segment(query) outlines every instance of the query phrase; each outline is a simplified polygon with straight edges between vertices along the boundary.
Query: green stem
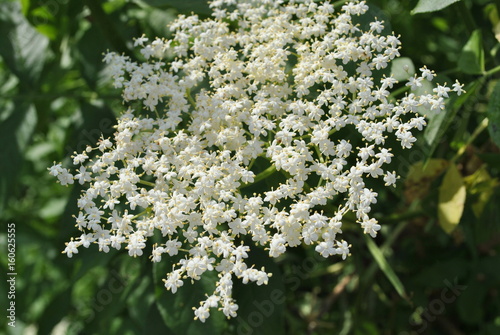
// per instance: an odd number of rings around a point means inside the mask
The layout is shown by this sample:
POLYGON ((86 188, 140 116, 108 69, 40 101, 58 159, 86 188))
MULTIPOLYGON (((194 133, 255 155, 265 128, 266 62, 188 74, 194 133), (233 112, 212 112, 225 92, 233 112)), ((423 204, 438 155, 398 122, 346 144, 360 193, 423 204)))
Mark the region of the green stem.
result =
POLYGON ((131 220, 134 220, 139 217, 150 212, 150 209, 149 208, 145 210, 140 213, 139 213, 131 218, 131 220))
POLYGON ((142 180, 139 180, 139 183, 147 186, 156 187, 156 184, 154 183, 142 180))
POLYGON ((187 88, 186 91, 186 95, 188 100, 194 109, 196 109, 197 108, 196 103, 192 96, 191 97, 191 92, 190 88, 187 88))
POLYGON ((341 1, 337 1, 333 3, 334 8, 340 7, 341 6, 348 2, 348 0, 339 0, 341 1))
POLYGON ((396 99, 395 97, 401 94, 410 90, 410 87, 408 86, 404 86, 397 89, 392 92, 391 91, 390 97, 396 99))
MULTIPOLYGON (((407 225, 409 221, 401 221, 391 233, 383 245, 379 248, 382 255, 384 256, 387 252, 391 246, 397 239, 402 232, 403 232, 407 225)), ((362 290, 367 288, 369 284, 374 276, 379 266, 377 262, 372 262, 369 267, 362 277, 362 290)), ((374 245, 373 241, 369 240, 373 243, 374 245)))
POLYGON ((385 217, 378 218, 378 222, 379 221, 383 223, 397 223, 402 221, 406 221, 414 218, 419 217, 425 214, 426 213, 421 210, 414 210, 416 211, 412 211, 406 212, 402 214, 395 214, 385 217))
POLYGON ((478 125, 472 134, 464 145, 462 145, 455 155, 450 161, 452 163, 456 162, 463 154, 468 146, 474 141, 477 137, 488 125, 488 118, 484 118, 482 122, 478 125))
POLYGON ((315 151, 318 156, 319 161, 322 163, 324 163, 325 162, 322 154, 318 146, 313 144, 311 145, 313 146, 315 151))
POLYGON ((256 160, 257 159, 252 159, 249 164, 248 167, 248 171, 249 169, 250 171, 253 166, 256 160))
POLYGON ((500 66, 497 66, 484 73, 484 76, 487 77, 497 73, 500 72, 500 66))
POLYGON ((274 173, 275 171, 276 173, 276 169, 275 165, 271 165, 265 170, 259 173, 254 179, 253 183, 249 183, 241 185, 239 189, 244 188, 254 184, 268 177, 274 173))
POLYGON ((254 179, 254 183, 256 183, 268 177, 273 174, 276 170, 276 166, 275 165, 271 165, 265 170, 259 173, 254 179))

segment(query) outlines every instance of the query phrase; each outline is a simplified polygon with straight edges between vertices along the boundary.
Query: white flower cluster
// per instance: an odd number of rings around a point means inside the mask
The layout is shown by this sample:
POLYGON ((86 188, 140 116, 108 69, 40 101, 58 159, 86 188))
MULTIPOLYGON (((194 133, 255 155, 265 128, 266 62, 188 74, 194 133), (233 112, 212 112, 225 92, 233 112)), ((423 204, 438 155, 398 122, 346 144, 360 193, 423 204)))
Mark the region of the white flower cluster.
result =
MULTIPOLYGON (((57 163, 49 171, 64 184, 72 184, 74 180, 88 185, 78 201, 79 214, 76 220, 81 236, 68 242, 64 251, 70 258, 81 246, 88 247, 95 242, 103 252, 124 247, 131 256, 142 256, 150 236, 161 235, 164 243, 152 245, 152 262, 159 262, 163 256, 184 255, 164 279, 165 287, 175 293, 185 280, 198 280, 208 271, 217 271, 218 279, 215 291, 195 309, 195 317, 203 322, 209 317, 211 308, 220 308, 227 317, 235 317, 238 307, 231 295, 235 277, 246 283, 267 284, 271 274, 248 263, 249 241, 265 248, 271 257, 279 257, 289 248, 304 244, 311 245, 324 257, 339 255, 344 259, 349 255, 349 244, 340 238, 343 216, 351 211, 365 233, 375 237, 381 226, 370 216, 371 206, 377 202, 377 193, 365 185, 367 178, 383 178, 387 186, 394 185, 398 175, 383 168, 393 157, 390 148, 384 148, 388 136, 394 136, 404 148, 411 148, 416 139, 411 131, 425 127, 425 119, 416 113, 420 106, 436 112, 444 109, 444 101, 451 89, 438 85, 432 94, 417 95, 413 92, 426 80, 432 80, 435 74, 426 68, 408 82, 408 93, 398 101, 389 92, 397 82, 391 75, 374 80, 376 72, 385 68, 399 55, 400 42, 395 35, 381 36, 384 22, 374 21, 364 31, 352 20, 369 10, 364 1, 346 3, 337 14, 330 2, 258 0, 216 0, 211 3, 214 18, 202 20, 196 15, 179 17, 171 26, 172 40, 139 38, 135 42, 147 62, 137 63, 122 55, 107 53, 105 60, 113 74, 115 87, 122 89, 124 101, 140 110, 129 109, 120 116, 113 138, 101 140, 96 146, 72 157, 77 168, 74 175, 57 163), (243 189, 270 176, 279 176, 285 181, 258 194, 244 195, 243 189), (344 129, 362 138, 362 147, 353 147, 349 140, 335 136, 344 129), (327 215, 322 209, 334 198, 342 203, 327 215), (166 63, 165 58, 173 55, 175 59, 166 63), (261 168, 253 166, 259 159, 261 168)), ((457 82, 452 89, 461 94, 462 86, 457 82)))

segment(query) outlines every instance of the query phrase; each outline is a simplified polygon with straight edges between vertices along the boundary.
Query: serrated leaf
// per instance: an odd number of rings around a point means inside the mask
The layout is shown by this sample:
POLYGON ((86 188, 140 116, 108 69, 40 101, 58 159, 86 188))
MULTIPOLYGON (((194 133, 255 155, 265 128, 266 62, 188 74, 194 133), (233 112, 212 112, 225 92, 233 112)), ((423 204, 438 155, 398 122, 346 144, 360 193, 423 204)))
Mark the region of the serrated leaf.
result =
POLYGON ((488 122, 488 130, 492 140, 500 148, 500 79, 496 84, 492 93, 489 100, 487 112, 488 122))
POLYGON ((462 0, 442 0, 438 1, 434 0, 420 0, 413 10, 411 12, 412 15, 420 13, 433 12, 438 11, 445 8, 454 3, 462 0))
POLYGON ((482 31, 479 29, 474 30, 469 39, 462 49, 458 62, 459 69, 465 73, 470 74, 480 74, 484 73, 485 69, 485 56, 483 46, 482 31))
POLYGON ((3 59, 9 68, 20 80, 22 85, 28 88, 34 87, 39 78, 45 62, 46 52, 49 41, 47 37, 42 35, 33 28, 22 14, 20 4, 16 2, 8 2, 6 3, 0 3, 0 55, 3 59))
POLYGON ((456 227, 460 221, 464 208, 466 197, 466 190, 463 178, 455 165, 451 164, 448 169, 439 188, 438 207, 438 214, 439 224, 446 233, 450 234, 456 227))
POLYGON ((399 81, 403 81, 407 80, 415 74, 415 68, 413 63, 411 59, 407 57, 399 57, 401 58, 394 59, 391 64, 391 74, 395 79, 399 81))

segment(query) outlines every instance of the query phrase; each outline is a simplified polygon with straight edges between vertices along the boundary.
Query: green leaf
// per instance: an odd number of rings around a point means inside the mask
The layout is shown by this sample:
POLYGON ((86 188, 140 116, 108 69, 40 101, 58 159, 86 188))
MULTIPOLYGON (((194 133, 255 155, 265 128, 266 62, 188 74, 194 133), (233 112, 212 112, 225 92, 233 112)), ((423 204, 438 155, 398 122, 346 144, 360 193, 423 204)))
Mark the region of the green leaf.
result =
POLYGON ((412 278, 412 282, 427 289, 437 289, 441 288, 445 285, 446 279, 455 278, 463 278, 470 270, 471 265, 469 261, 459 257, 446 259, 439 259, 419 270, 417 274, 412 278))
POLYGON ((127 299, 127 305, 130 306, 128 312, 131 317, 137 322, 135 323, 141 324, 146 320, 148 311, 154 306, 155 298, 155 285, 150 271, 144 271, 147 275, 139 277, 139 281, 138 285, 134 287, 127 299))
POLYGON ((487 112, 488 122, 488 130, 491 137, 494 143, 500 148, 500 79, 496 84, 492 93, 489 100, 487 112))
POLYGON ((22 4, 22 9, 23 15, 27 15, 30 9, 31 4, 31 0, 20 0, 21 6, 22 4))
POLYGON ((407 203, 411 203, 418 199, 423 199, 428 194, 431 184, 448 166, 448 162, 443 159, 431 159, 426 162, 420 161, 412 165, 409 170, 404 183, 405 187, 404 195, 407 203))
POLYGON ((167 8, 175 8, 178 12, 190 14, 192 12, 199 14, 210 15, 211 11, 206 0, 185 0, 181 1, 175 0, 144 0, 140 1, 154 7, 167 8))
POLYGON ((16 178, 21 170, 24 159, 24 153, 36 126, 37 118, 35 109, 32 105, 25 102, 17 101, 11 106, 14 110, 8 118, 0 123, 0 141, 4 144, 0 146, 0 157, 3 157, 0 161, 0 212, 2 212, 2 208, 5 204, 9 196, 14 193, 13 187, 17 187, 16 182, 16 178))
POLYGON ((280 271, 274 260, 262 249, 257 247, 252 249, 248 259, 249 264, 255 264, 255 268, 259 269, 264 266, 266 271, 273 274, 267 285, 258 286, 254 283, 242 284, 240 279, 235 279, 234 288, 234 297, 239 306, 238 315, 233 321, 237 334, 248 334, 277 335, 286 334, 284 320, 285 301, 286 289, 284 285, 284 281, 280 271))
POLYGON ((480 324, 484 318, 485 305, 483 303, 487 295, 488 291, 488 287, 483 283, 479 282, 476 278, 471 278, 468 284, 461 294, 457 300, 457 308, 460 319, 464 322, 468 324, 480 324))
POLYGON ((463 48, 458 61, 458 65, 459 69, 465 73, 470 74, 480 74, 484 73, 485 69, 485 56, 483 46, 482 33, 483 32, 479 29, 474 30, 469 39, 463 48))
POLYGON ((86 30, 78 41, 75 49, 82 76, 91 89, 96 89, 99 78, 100 72, 104 67, 104 64, 102 60, 102 55, 105 50, 111 48, 111 45, 106 40, 104 35, 97 25, 93 25, 88 29, 86 30), (94 45, 98 45, 98 47, 94 47, 94 45))
POLYGON ((54 198, 49 200, 39 212, 41 218, 45 220, 47 220, 51 218, 58 217, 63 213, 68 199, 64 197, 65 198, 54 198))
MULTIPOLYGON (((435 84, 432 82, 425 80, 421 82, 421 86, 417 88, 414 92, 415 95, 420 96, 428 94, 433 94, 433 89, 435 88, 435 84)), ((433 121, 432 120, 438 113, 434 111, 431 111, 429 107, 424 107, 423 105, 417 107, 417 110, 420 115, 427 117, 430 121, 429 123, 433 121)))
POLYGON ((46 53, 49 41, 47 37, 39 33, 30 25, 21 12, 21 7, 19 3, 15 2, 8 2, 6 3, 0 3, 0 55, 3 59, 9 68, 20 80, 22 86, 32 89, 36 86, 45 62, 46 53))
POLYGON ((391 74, 395 79, 399 81, 403 81, 407 80, 415 74, 415 68, 413 63, 411 59, 407 57, 399 57, 401 58, 394 59, 391 64, 391 74))
MULTIPOLYGON (((113 47, 114 51, 125 54, 133 59, 135 59, 134 55, 128 47, 121 32, 127 27, 122 25, 119 30, 115 25, 115 20, 111 20, 111 16, 107 15, 103 9, 101 1, 93 0, 84 0, 83 3, 90 9, 92 17, 95 23, 99 28, 102 35, 113 47)), ((95 43, 91 49, 93 49, 96 47, 95 43)))
POLYGON ((70 307, 71 297, 71 293, 69 289, 65 289, 65 290, 59 293, 52 298, 52 300, 45 309, 38 321, 38 332, 42 334, 50 334, 54 327, 66 316, 68 311, 70 307))
MULTIPOLYGON (((124 319, 123 317, 119 317, 126 313, 127 306, 126 301, 129 292, 128 287, 129 283, 113 268, 108 272, 106 280, 100 285, 92 299, 91 306, 93 314, 86 318, 85 333, 92 333, 92 330, 109 329, 114 327, 121 328, 115 322, 120 319, 124 319)), ((110 331, 109 334, 118 334, 119 332, 110 331)), ((138 333, 138 329, 131 333, 136 334, 138 333)), ((137 288, 136 283, 135 282, 133 288, 137 288)), ((146 275, 145 278, 150 279, 146 275)), ((108 265, 108 270, 111 268, 108 265)), ((125 319, 130 320, 130 318, 125 319)))
POLYGON ((433 12, 438 11, 445 8, 454 3, 462 0, 442 0, 438 1, 434 0, 419 0, 418 4, 415 7, 411 12, 412 15, 420 13, 433 12))
POLYGON ((477 155, 482 161, 490 166, 490 167, 495 168, 496 166, 500 166, 500 154, 496 153, 478 153, 477 155))
POLYGON ((54 40, 57 38, 58 30, 55 26, 48 24, 42 24, 37 26, 36 25, 36 30, 42 34, 48 37, 49 39, 54 40))
POLYGON ((424 139, 426 143, 430 148, 428 155, 428 157, 432 156, 434 150, 445 133, 450 123, 450 119, 455 116, 456 112, 453 108, 448 108, 445 110, 433 115, 432 119, 429 121, 428 125, 425 129, 424 134, 424 139))
POLYGON ((439 224, 446 233, 450 234, 456 227, 460 221, 464 208, 466 197, 466 190, 463 178, 455 165, 453 164, 449 166, 449 167, 439 188, 438 213, 439 224))
POLYGON ((167 10, 155 8, 150 8, 147 12, 146 21, 156 36, 160 36, 165 37, 169 36, 171 33, 168 27, 169 23, 176 19, 177 15, 175 10, 171 9, 172 10, 167 10))
POLYGON ((477 170, 471 175, 464 177, 464 181, 466 185, 468 192, 473 195, 476 195, 476 199, 472 205, 472 209, 476 217, 476 218, 480 218, 482 214, 485 207, 490 200, 493 194, 495 189, 499 185, 498 179, 491 177, 486 168, 486 165, 483 166, 477 170))
POLYGON ((68 139, 65 145, 66 156, 72 154, 74 151, 81 152, 85 150, 87 146, 95 146, 101 137, 107 138, 113 134, 114 130, 113 128, 116 123, 116 119, 111 109, 101 101, 95 101, 91 103, 82 101, 80 115, 76 125, 75 134, 68 134, 68 139))
POLYGON ((369 250, 379 267, 394 287, 399 295, 404 299, 407 299, 407 295, 404 287, 402 283, 386 259, 379 247, 375 243, 372 238, 365 235, 365 239, 369 250))
MULTIPOLYGON (((199 307, 199 302, 206 299, 205 294, 211 294, 215 289, 215 282, 217 278, 215 271, 207 271, 201 277, 201 279, 192 283, 188 280, 185 281, 183 286, 179 288, 177 292, 173 294, 165 289, 161 282, 156 282, 160 289, 157 293, 156 298, 156 304, 161 315, 167 327, 172 330, 173 334, 197 335, 200 334, 221 334, 224 322, 224 315, 215 309, 210 309, 210 317, 203 323, 198 320, 194 320, 194 314, 193 307, 199 307)), ((153 267, 159 268, 162 262, 153 264, 153 267)), ((166 270, 155 269, 157 273, 165 273, 166 270)))
POLYGON ((447 105, 446 110, 439 113, 432 117, 424 132, 424 138, 428 147, 427 154, 426 152, 427 158, 430 158, 439 144, 442 138, 451 124, 460 120, 456 118, 457 113, 460 108, 471 96, 475 96, 476 91, 481 85, 481 81, 477 80, 467 85, 465 89, 466 93, 456 97, 452 97, 447 105))

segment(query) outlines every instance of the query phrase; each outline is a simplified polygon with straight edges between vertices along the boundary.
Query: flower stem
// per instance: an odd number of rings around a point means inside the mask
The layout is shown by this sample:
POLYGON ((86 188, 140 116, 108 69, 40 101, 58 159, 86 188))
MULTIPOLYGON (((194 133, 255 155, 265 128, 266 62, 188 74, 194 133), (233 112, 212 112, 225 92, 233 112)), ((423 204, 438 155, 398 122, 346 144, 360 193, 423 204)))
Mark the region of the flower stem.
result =
POLYGON ((142 180, 139 180, 139 183, 147 186, 155 187, 157 185, 154 183, 142 180))
POLYGON ((460 148, 454 156, 450 161, 452 163, 456 162, 462 155, 470 144, 474 141, 477 137, 488 125, 488 118, 484 118, 482 122, 478 125, 465 144, 460 147, 460 148))
POLYGON ((254 184, 268 177, 274 173, 275 171, 276 173, 276 169, 275 165, 271 165, 265 170, 261 172, 254 178, 254 182, 241 185, 239 189, 244 188, 254 184))
POLYGON ((191 92, 190 88, 187 88, 186 91, 186 96, 188 100, 195 110, 197 108, 196 103, 191 94, 191 92))

